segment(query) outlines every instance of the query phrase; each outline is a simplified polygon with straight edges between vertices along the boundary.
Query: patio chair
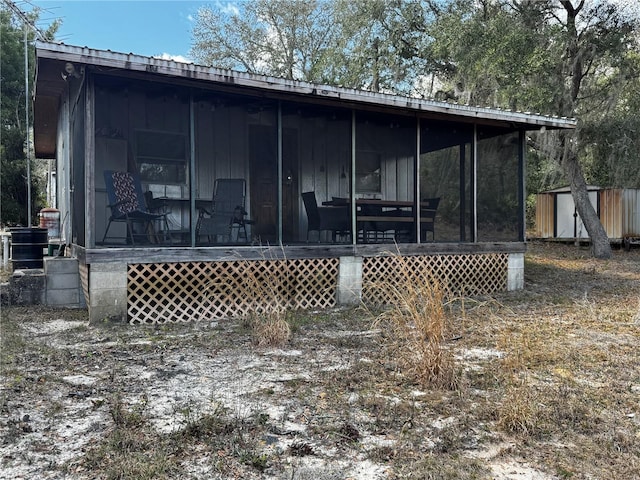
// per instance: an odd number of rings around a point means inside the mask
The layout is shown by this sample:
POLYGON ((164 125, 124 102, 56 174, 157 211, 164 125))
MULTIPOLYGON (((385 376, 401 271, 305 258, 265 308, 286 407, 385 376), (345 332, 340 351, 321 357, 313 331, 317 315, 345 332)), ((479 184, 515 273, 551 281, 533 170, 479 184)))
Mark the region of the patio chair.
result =
POLYGON ((421 241, 423 242, 427 241, 427 232, 431 232, 432 237, 432 241, 435 241, 435 219, 440 200, 440 196, 435 198, 427 198, 422 200, 420 209, 421 227, 421 241))
POLYGON ((351 229, 350 209, 348 205, 319 207, 317 201, 314 191, 301 193, 308 221, 307 236, 307 243, 309 239, 310 232, 314 231, 318 232, 318 242, 320 242, 322 231, 330 231, 332 236, 332 242, 336 244, 336 239, 338 235, 351 235, 351 229))
POLYGON ((214 187, 214 191, 211 209, 203 208, 200 213, 197 232, 198 237, 205 236, 212 242, 217 242, 220 237, 223 242, 239 241, 248 241, 246 225, 251 223, 246 219, 247 213, 245 209, 246 184, 244 179, 216 179, 214 187))
POLYGON ((164 228, 164 234, 169 234, 169 227, 166 213, 150 213, 147 207, 142 189, 139 175, 130 172, 112 171, 104 171, 105 182, 111 214, 102 241, 103 245, 107 238, 123 238, 124 243, 136 244, 136 240, 143 243, 160 243, 161 239, 155 229, 155 225, 158 221, 162 223, 164 228), (113 222, 122 222, 126 224, 126 237, 109 237, 109 231, 113 222), (134 228, 137 223, 140 227, 138 229, 134 228))

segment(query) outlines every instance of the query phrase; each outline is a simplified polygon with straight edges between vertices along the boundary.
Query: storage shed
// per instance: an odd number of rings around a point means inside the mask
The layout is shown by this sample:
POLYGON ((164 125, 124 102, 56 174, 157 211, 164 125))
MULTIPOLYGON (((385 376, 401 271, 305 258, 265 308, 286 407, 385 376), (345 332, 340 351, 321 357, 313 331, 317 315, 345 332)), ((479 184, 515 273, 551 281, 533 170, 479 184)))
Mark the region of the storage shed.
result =
MULTIPOLYGON (((612 243, 621 243, 628 239, 640 238, 640 189, 611 189, 594 186, 588 186, 589 197, 602 223, 609 238, 612 243)), ((589 241, 589 236, 580 217, 577 212, 569 186, 539 193, 536 197, 536 223, 535 238, 546 239, 589 241)))

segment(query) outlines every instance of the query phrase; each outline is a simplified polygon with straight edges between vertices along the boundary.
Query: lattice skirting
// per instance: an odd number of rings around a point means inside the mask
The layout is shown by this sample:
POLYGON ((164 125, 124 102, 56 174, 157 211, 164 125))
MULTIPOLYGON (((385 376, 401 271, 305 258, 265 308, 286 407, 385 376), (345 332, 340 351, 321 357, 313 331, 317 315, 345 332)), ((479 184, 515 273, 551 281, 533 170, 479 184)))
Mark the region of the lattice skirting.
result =
POLYGON ((507 289, 508 261, 508 253, 496 253, 494 254, 463 254, 420 256, 390 256, 368 257, 363 259, 362 285, 363 283, 362 297, 364 302, 369 304, 380 305, 388 304, 393 300, 389 294, 388 284, 401 285, 405 282, 410 281, 414 282, 435 279, 448 288, 450 292, 459 295, 472 295, 489 294, 507 289))
MULTIPOLYGON (((127 313, 131 324, 199 321, 241 316, 271 309, 321 309, 335 306, 338 280, 339 258, 314 259, 204 262, 148 264, 130 264, 127 271, 127 313)), ((362 258, 362 299, 365 303, 383 305, 393 300, 389 294, 388 284, 400 285, 408 280, 416 282, 435 278, 455 294, 466 295, 489 294, 507 289, 508 253, 462 254, 422 256, 383 256, 362 258)))
POLYGON ((285 309, 327 308, 335 305, 339 262, 338 258, 324 259, 271 260, 146 264, 130 264, 127 271, 128 299, 127 312, 130 323, 158 323, 208 320, 246 315, 250 312, 272 308, 285 309))

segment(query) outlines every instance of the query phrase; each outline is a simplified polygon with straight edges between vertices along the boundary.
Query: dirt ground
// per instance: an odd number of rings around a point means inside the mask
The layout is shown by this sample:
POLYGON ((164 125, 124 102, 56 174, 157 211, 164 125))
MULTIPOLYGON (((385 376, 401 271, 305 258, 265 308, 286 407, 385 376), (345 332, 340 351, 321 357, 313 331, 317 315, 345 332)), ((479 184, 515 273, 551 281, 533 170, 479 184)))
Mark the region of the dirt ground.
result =
POLYGON ((455 382, 447 388, 437 388, 410 378, 384 346, 384 337, 372 313, 360 308, 298 313, 291 316, 292 340, 278 348, 256 348, 250 323, 240 319, 175 325, 137 326, 114 324, 89 325, 85 310, 3 307, 1 314, 0 479, 358 479, 520 479, 527 480, 640 478, 640 250, 616 251, 612 260, 593 260, 585 247, 531 243, 526 256, 525 290, 478 298, 457 299, 448 307, 446 333, 442 347, 452 357, 455 382))

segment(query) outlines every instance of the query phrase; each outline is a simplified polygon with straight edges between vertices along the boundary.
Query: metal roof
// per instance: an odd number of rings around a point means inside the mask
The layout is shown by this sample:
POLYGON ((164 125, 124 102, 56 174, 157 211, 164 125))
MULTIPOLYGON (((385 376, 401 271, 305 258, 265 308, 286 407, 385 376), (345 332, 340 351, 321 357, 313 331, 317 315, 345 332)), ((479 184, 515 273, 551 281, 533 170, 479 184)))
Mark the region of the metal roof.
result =
MULTIPOLYGON (((121 73, 127 71, 175 78, 197 83, 204 83, 256 91, 266 95, 290 96, 294 99, 327 103, 348 104, 353 107, 360 105, 365 107, 400 111, 408 115, 446 117, 452 120, 471 122, 496 122, 530 130, 543 129, 571 129, 576 127, 576 120, 570 118, 451 103, 312 83, 174 61, 144 56, 49 42, 36 42, 36 53, 39 67, 43 58, 51 61, 106 68, 121 73)), ((59 83, 62 79, 59 72, 41 76, 39 71, 36 86, 36 105, 46 103, 42 96, 54 97, 55 92, 51 91, 51 82, 59 83)))

